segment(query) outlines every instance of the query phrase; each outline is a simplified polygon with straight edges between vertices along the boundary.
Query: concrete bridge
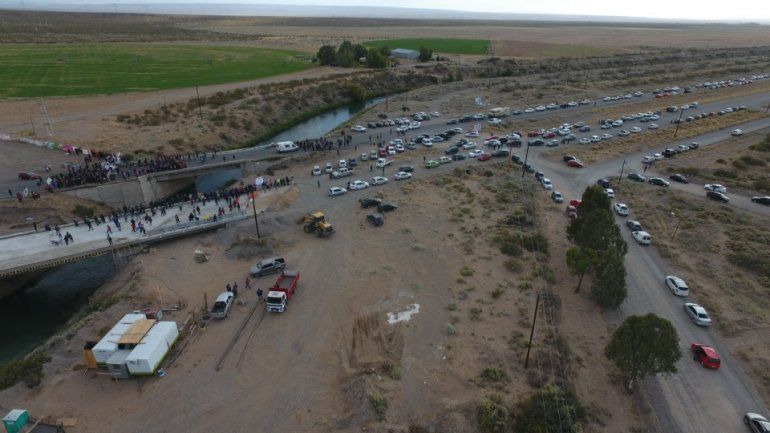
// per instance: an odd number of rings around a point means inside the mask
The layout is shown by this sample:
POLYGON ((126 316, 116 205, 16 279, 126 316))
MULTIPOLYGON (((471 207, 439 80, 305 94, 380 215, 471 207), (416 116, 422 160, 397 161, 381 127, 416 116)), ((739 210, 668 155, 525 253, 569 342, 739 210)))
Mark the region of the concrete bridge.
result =
POLYGON ((241 178, 256 175, 260 169, 264 169, 267 164, 256 159, 236 159, 229 161, 199 165, 177 170, 153 173, 135 178, 96 185, 89 185, 63 190, 61 193, 102 203, 112 207, 131 206, 163 199, 193 186, 197 177, 226 170, 240 170, 241 178))

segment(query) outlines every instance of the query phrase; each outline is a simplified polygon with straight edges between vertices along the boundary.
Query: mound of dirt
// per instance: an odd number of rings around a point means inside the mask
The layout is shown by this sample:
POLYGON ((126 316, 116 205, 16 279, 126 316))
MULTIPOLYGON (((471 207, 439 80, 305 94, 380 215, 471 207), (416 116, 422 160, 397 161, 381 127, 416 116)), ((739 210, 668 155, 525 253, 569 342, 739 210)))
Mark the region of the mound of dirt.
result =
POLYGON ((257 239, 256 234, 246 234, 240 233, 237 237, 226 250, 225 255, 230 259, 246 260, 265 255, 271 253, 274 249, 268 238, 264 237, 257 239))
POLYGON ((359 315, 354 318, 350 334, 346 336, 346 366, 350 369, 356 370, 377 368, 386 363, 398 364, 401 357, 404 343, 400 325, 389 325, 380 312, 374 312, 366 314, 359 315))

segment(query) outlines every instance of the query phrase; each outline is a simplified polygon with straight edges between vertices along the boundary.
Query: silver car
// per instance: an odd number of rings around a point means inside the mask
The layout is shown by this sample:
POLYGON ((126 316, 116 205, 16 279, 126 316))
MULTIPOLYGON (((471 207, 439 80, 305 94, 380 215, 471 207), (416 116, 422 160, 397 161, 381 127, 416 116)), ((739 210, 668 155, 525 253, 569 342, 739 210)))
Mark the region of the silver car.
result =
POLYGON ((697 304, 693 303, 683 303, 683 309, 688 315, 691 319, 696 325, 705 326, 711 326, 712 321, 706 310, 701 306, 697 304))

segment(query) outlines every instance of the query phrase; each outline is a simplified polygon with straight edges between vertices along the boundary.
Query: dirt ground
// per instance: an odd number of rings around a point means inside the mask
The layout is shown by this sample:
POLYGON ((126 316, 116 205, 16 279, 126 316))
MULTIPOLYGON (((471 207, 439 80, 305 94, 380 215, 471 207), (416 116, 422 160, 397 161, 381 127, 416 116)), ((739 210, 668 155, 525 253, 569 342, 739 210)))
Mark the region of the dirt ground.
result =
MULTIPOLYGON (((41 387, 27 391, 21 384, 0 393, 0 407, 26 407, 34 414, 78 419, 69 432, 109 431, 140 432, 163 426, 165 431, 204 432, 227 426, 228 431, 477 431, 476 412, 479 402, 496 394, 513 413, 515 404, 556 379, 570 382, 591 414, 583 432, 633 431, 645 423, 613 376, 601 350, 609 330, 603 321, 594 319, 601 313, 587 298, 572 293, 573 282, 563 267, 564 221, 559 209, 545 202, 529 177, 524 180, 490 164, 468 175, 455 171, 378 189, 376 194, 399 206, 379 229, 368 225, 352 194, 331 200, 323 196, 306 174, 310 166, 290 170, 301 182, 259 218, 265 242, 255 241, 251 220, 213 233, 159 244, 131 260, 96 297, 119 301, 53 340, 48 349, 54 360, 45 366, 46 376, 41 387), (168 375, 116 382, 94 372, 83 372, 82 341, 100 337, 124 312, 152 305, 175 309, 165 317, 181 325, 208 300, 209 305, 227 282, 239 281, 245 305, 237 305, 228 319, 197 327, 179 343, 164 367, 168 375), (302 275, 298 292, 286 313, 267 315, 257 307, 254 291, 242 289, 249 268, 258 258, 280 253, 302 275), (512 258, 500 254, 493 237, 502 230, 541 231, 550 235, 550 256, 534 250, 512 258), (325 211, 337 230, 330 240, 307 236, 294 222, 296 216, 316 208, 325 211), (530 368, 524 371, 523 363, 536 292, 551 292, 536 328, 530 368), (507 227, 510 215, 529 215, 525 220, 538 221, 535 226, 507 227), (193 261, 193 249, 207 251, 210 261, 200 264, 193 261), (485 368, 495 368, 505 373, 497 380, 481 377, 485 368), (388 408, 378 415, 371 400, 383 396, 388 408), (554 344, 557 333, 562 332, 569 349, 554 344), (403 321, 389 324, 394 315, 403 321)), ((268 287, 274 276, 253 279, 252 287, 268 287)))

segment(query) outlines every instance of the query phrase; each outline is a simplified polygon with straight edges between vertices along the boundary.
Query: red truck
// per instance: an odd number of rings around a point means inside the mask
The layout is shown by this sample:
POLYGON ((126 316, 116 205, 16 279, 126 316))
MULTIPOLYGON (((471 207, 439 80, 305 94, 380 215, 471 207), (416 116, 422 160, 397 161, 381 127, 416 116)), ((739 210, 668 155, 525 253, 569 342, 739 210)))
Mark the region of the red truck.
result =
POLYGON ((288 302, 295 292, 300 276, 299 271, 294 271, 284 270, 279 276, 274 285, 269 291, 267 295, 266 302, 268 312, 285 312, 288 302))

